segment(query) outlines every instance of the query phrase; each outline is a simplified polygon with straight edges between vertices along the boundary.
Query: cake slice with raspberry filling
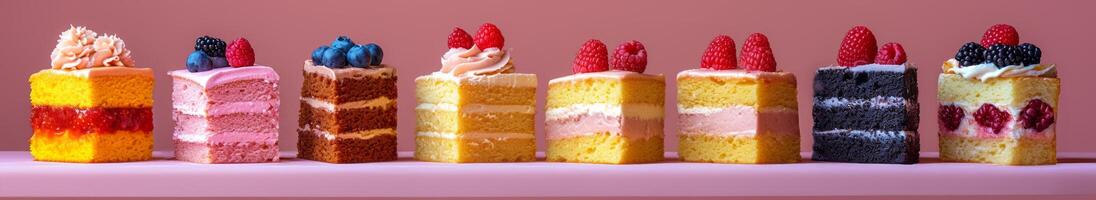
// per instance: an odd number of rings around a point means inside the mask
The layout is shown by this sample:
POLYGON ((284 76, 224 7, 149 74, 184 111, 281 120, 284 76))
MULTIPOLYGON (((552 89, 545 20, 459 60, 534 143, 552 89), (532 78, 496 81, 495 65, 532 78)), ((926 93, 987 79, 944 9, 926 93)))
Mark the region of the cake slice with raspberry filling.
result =
POLYGON ((947 161, 990 163, 1005 165, 1035 165, 1056 163, 1055 124, 1060 85, 1054 65, 1041 64, 1041 50, 1033 44, 1019 44, 1018 34, 1013 27, 1005 24, 999 24, 991 27, 985 34, 980 43, 971 42, 962 46, 954 58, 945 62, 943 66, 944 73, 939 76, 939 94, 940 108, 938 112, 941 159, 947 161))

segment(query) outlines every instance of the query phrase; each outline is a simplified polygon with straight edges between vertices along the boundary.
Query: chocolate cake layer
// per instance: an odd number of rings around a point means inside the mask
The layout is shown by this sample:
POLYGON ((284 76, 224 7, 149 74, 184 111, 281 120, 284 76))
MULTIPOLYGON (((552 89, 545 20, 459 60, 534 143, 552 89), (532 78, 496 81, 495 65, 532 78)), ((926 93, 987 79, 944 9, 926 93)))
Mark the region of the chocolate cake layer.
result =
POLYGON ((336 104, 358 101, 371 100, 380 97, 386 97, 390 99, 397 99, 396 78, 395 76, 386 77, 382 76, 369 76, 340 78, 337 81, 318 74, 304 72, 304 85, 301 92, 301 97, 308 97, 318 99, 336 104))
POLYGON ((835 67, 833 68, 825 68, 818 70, 814 82, 814 97, 836 97, 868 99, 879 96, 885 96, 900 97, 908 99, 913 102, 917 101, 917 69, 908 67, 901 71, 872 70, 862 71, 855 71, 842 67, 835 67))
POLYGON ((813 129, 817 131, 823 131, 839 129, 864 130, 899 131, 917 131, 919 123, 919 110, 917 104, 889 106, 884 107, 868 105, 820 106, 816 99, 813 111, 814 125, 813 129))
POLYGON ((361 131, 386 128, 395 128, 397 123, 396 118, 397 110, 394 103, 387 106, 349 109, 336 109, 335 113, 324 109, 313 107, 304 102, 301 102, 301 108, 299 111, 299 127, 303 128, 307 125, 313 127, 321 128, 325 131, 336 134, 341 133, 361 131))
POLYGON ((323 137, 310 132, 304 132, 299 130, 298 157, 304 159, 333 163, 356 163, 367 162, 390 161, 397 159, 396 135, 379 135, 369 138, 364 139, 356 138, 337 138, 334 140, 329 140, 323 137))
POLYGON ((818 161, 852 162, 859 163, 877 163, 910 164, 917 163, 919 156, 919 136, 914 132, 878 131, 861 131, 834 130, 823 132, 816 131, 813 135, 814 141, 812 159, 818 161))

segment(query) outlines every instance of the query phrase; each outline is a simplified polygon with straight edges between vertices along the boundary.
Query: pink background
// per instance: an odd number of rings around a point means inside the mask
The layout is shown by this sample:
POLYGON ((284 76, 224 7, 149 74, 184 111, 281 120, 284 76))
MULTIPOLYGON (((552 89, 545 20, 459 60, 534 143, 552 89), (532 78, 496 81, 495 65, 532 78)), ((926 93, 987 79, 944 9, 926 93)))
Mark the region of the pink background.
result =
MULTIPOLYGON (((9 130, 0 134, 0 150, 26 150, 30 131, 28 123, 29 108, 27 79, 30 74, 48 67, 50 54, 59 33, 71 24, 84 25, 100 33, 116 34, 125 39, 140 66, 154 68, 157 80, 155 93, 156 149, 171 150, 170 83, 167 71, 181 69, 196 37, 207 34, 227 40, 246 36, 256 49, 258 63, 273 66, 282 76, 281 144, 284 150, 294 150, 302 62, 316 46, 327 44, 338 35, 349 35, 358 43, 375 42, 384 47, 386 63, 399 68, 399 149, 413 150, 414 120, 413 78, 439 69, 438 57, 445 51, 446 37, 455 25, 474 32, 482 22, 495 22, 503 31, 519 72, 537 74, 541 84, 538 99, 541 112, 547 80, 569 74, 572 60, 581 43, 590 38, 602 39, 612 48, 624 40, 642 40, 650 53, 648 73, 672 75, 697 66, 706 44, 717 34, 730 34, 740 46, 749 33, 762 32, 770 38, 780 69, 796 73, 799 82, 800 126, 804 151, 810 151, 810 113, 812 80, 815 68, 835 63, 836 51, 844 32, 854 25, 869 25, 881 43, 900 42, 908 50, 911 62, 920 68, 922 150, 936 151, 936 79, 942 62, 951 57, 964 42, 978 40, 985 29, 995 23, 1010 23, 1020 30, 1022 42, 1034 43, 1044 50, 1043 62, 1058 64, 1063 87, 1058 124, 1059 152, 1096 151, 1096 134, 1086 131, 1096 128, 1096 123, 1084 123, 1096 107, 1084 104, 1095 96, 1088 87, 1096 84, 1096 79, 1083 77, 1096 71, 1084 60, 1092 58, 1095 29, 1087 22, 1096 18, 1093 1, 686 1, 591 1, 587 0, 519 1, 484 0, 476 1, 359 1, 309 0, 174 1, 102 0, 94 1, 8 0, 0 2, 0 45, 6 73, 0 73, 0 87, 6 95, 0 99, 0 110, 11 113, 0 118, 0 126, 9 130)), ((667 82, 667 151, 676 151, 675 83, 671 77, 667 82)))

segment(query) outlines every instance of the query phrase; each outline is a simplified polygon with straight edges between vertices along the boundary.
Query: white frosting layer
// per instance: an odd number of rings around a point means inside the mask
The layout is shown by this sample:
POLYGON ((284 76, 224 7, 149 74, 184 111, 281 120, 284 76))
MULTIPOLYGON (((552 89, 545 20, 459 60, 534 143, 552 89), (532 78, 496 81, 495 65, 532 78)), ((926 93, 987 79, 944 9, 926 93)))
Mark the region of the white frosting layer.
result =
POLYGON ((348 109, 371 108, 382 108, 395 107, 396 101, 383 96, 369 100, 364 100, 344 103, 336 105, 332 103, 318 99, 309 97, 302 97, 301 101, 307 104, 312 107, 317 108, 323 109, 330 112, 334 112, 338 109, 348 109))
POLYGON ((246 66, 244 67, 224 67, 202 72, 190 72, 186 70, 177 70, 169 72, 169 75, 180 78, 192 81, 201 85, 206 88, 212 88, 221 84, 243 80, 260 79, 275 83, 279 80, 279 76, 272 68, 265 66, 246 66))
POLYGON ((525 74, 509 73, 473 76, 454 76, 450 74, 441 72, 434 72, 428 75, 419 77, 415 79, 433 78, 456 82, 463 84, 470 84, 481 85, 498 86, 518 88, 521 87, 537 87, 537 80, 535 74, 525 74))
POLYGON ((867 105, 874 108, 882 108, 906 106, 913 104, 908 100, 900 97, 886 96, 877 96, 870 99, 848 98, 837 97, 821 98, 815 98, 816 105, 823 107, 837 107, 860 106, 867 105))
POLYGON ((384 135, 396 135, 395 129, 391 128, 374 129, 370 130, 361 131, 344 133, 338 134, 334 134, 321 129, 317 129, 313 128, 309 125, 305 125, 305 127, 301 128, 301 131, 308 132, 324 138, 327 140, 346 139, 369 139, 373 137, 384 135))
POLYGON ((879 139, 899 138, 916 137, 916 132, 908 131, 891 131, 869 130, 854 130, 838 129, 833 130, 823 131, 815 131, 814 134, 837 134, 846 132, 852 135, 863 137, 879 139))
POLYGON ((1022 66, 1020 65, 1012 65, 1001 68, 997 68, 995 64, 989 63, 985 63, 969 66, 959 67, 957 59, 950 59, 945 63, 946 73, 953 73, 965 78, 976 79, 983 81, 995 78, 1020 77, 1035 77, 1047 75, 1056 75, 1056 70, 1054 64, 1038 64, 1022 66), (948 65, 953 66, 949 68, 948 65))
POLYGON ((643 104, 627 104, 623 105, 617 104, 575 104, 565 107, 550 109, 546 110, 546 116, 547 120, 555 120, 572 118, 577 116, 586 115, 598 114, 610 117, 625 117, 641 119, 662 119, 664 116, 664 110, 661 105, 643 104))
POLYGON ((903 64, 894 65, 886 64, 879 64, 873 63, 871 64, 861 65, 852 67, 838 66, 831 66, 820 68, 820 70, 836 70, 847 69, 853 72, 904 72, 908 68, 913 68, 912 64, 907 63, 903 64))
POLYGON ((664 82, 664 77, 661 75, 657 75, 645 74, 628 71, 611 70, 611 71, 598 72, 590 73, 583 73, 575 74, 554 79, 550 80, 548 84, 553 84, 561 82, 567 82, 586 79, 591 78, 609 78, 614 79, 637 78, 656 79, 664 82))
MULTIPOLYGON (((678 114, 699 114, 706 115, 720 112, 725 110, 729 107, 706 107, 700 106, 690 107, 686 107, 678 103, 678 114)), ((797 112, 797 110, 784 107, 769 107, 758 110, 760 112, 797 112)), ((736 106, 730 106, 733 107, 738 107, 736 106)))
POLYGON ((507 133, 485 132, 478 132, 458 134, 450 132, 417 132, 417 136, 422 137, 430 137, 448 139, 496 139, 500 140, 513 139, 535 139, 535 135, 531 133, 507 133))
POLYGON ((471 104, 463 105, 459 109, 457 105, 446 103, 441 104, 421 103, 416 107, 416 110, 431 110, 454 111, 458 111, 458 109, 465 113, 522 113, 531 114, 535 113, 535 107, 531 105, 498 105, 476 104, 471 104))
POLYGON ((441 58, 442 68, 440 72, 447 73, 456 76, 471 76, 491 74, 495 74, 506 70, 506 66, 510 65, 510 57, 509 50, 502 50, 498 48, 489 48, 481 50, 476 45, 469 49, 457 48, 450 48, 441 58))
POLYGON ((315 65, 310 59, 305 61, 304 69, 305 73, 317 74, 329 79, 346 78, 382 77, 386 77, 395 76, 395 69, 384 64, 381 65, 377 68, 372 68, 370 69, 353 67, 336 69, 315 65))

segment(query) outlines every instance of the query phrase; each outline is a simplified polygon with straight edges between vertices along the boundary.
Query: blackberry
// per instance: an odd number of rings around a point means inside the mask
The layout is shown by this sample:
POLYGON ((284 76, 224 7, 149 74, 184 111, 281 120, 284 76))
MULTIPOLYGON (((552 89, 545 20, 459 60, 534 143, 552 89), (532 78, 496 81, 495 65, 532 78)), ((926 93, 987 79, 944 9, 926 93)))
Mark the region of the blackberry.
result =
POLYGON ((1002 44, 993 44, 985 53, 986 62, 995 64, 997 68, 1002 68, 1006 66, 1015 65, 1021 65, 1022 63, 1023 53, 1018 46, 1014 46, 1002 44))
POLYGON ((203 36, 196 39, 195 45, 194 49, 202 51, 211 57, 225 57, 226 44, 223 40, 209 36, 203 36))
POLYGON ((979 64, 985 62, 985 48, 981 45, 977 43, 973 42, 968 42, 962 46, 956 54, 955 59, 959 62, 959 66, 969 66, 979 64))
POLYGON ((1019 48, 1022 53, 1023 57, 1021 61, 1024 65, 1030 65, 1037 64, 1041 63, 1041 49, 1034 45, 1029 43, 1024 43, 1019 46, 1019 48))

